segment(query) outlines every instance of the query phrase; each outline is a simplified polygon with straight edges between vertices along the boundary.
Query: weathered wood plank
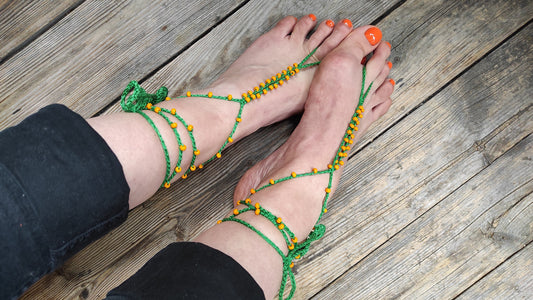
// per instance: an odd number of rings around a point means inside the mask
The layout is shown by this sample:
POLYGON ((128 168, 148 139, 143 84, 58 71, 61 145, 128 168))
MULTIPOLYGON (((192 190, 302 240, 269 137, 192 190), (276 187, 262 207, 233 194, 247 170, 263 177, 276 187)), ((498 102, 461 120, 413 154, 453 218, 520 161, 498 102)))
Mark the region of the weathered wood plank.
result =
POLYGON ((530 244, 520 251, 463 293, 456 299, 533 299, 533 245, 530 244))
POLYGON ((533 240, 533 231, 530 223, 533 218, 533 181, 531 177, 533 166, 531 154, 533 149, 533 135, 530 135, 487 168, 456 190, 362 261, 352 270, 333 283, 329 288, 318 294, 317 298, 342 299, 348 296, 352 299, 429 299, 440 298, 449 299, 461 293, 465 289, 533 240), (502 176, 508 180, 501 180, 502 176))
MULTIPOLYGON (((173 233, 177 236, 176 240, 188 239, 209 226, 215 220, 226 213, 230 206, 231 192, 235 183, 248 166, 262 157, 283 141, 295 122, 286 122, 279 126, 261 131, 260 135, 255 135, 243 141, 237 145, 225 155, 225 159, 214 164, 200 175, 196 174, 188 181, 179 186, 180 190, 164 191, 157 195, 158 200, 149 202, 140 209, 133 212, 124 226, 88 247, 64 266, 55 276, 67 276, 60 273, 68 274, 69 280, 60 282, 73 290, 77 290, 78 294, 70 293, 69 295, 80 295, 84 286, 88 286, 89 298, 92 297, 92 288, 100 284, 106 285, 111 282, 117 286, 125 277, 117 275, 128 263, 141 265, 143 259, 138 259, 143 249, 160 249, 158 244, 140 244, 147 239, 157 240, 156 236, 149 233, 163 227, 166 222, 176 222, 176 226, 170 230, 173 241, 173 233), (117 259, 128 255, 129 259, 116 264, 117 259), (101 253, 91 254, 98 249, 103 249, 101 253), (220 199, 220 203, 213 203, 214 198, 220 199), (228 170, 227 174, 221 174, 220 170, 228 170), (106 255, 103 254, 105 249, 109 250, 106 255), (251 148, 255 149, 253 153, 248 150, 251 148), (266 149, 261 149, 265 145, 269 145, 266 149), (90 269, 92 274, 87 274, 90 269), (113 272, 112 276, 106 275, 113 272), (248 160, 242 161, 242 157, 248 160)), ((433 58, 434 54, 441 55, 434 49, 432 53, 417 50, 415 57, 405 44, 401 60, 396 59, 393 75, 397 72, 408 73, 412 74, 416 73, 416 63, 422 61, 427 62, 426 66, 436 68, 435 72, 424 72, 417 77, 418 93, 408 94, 404 90, 398 98, 398 93, 407 87, 399 84, 395 98, 396 102, 419 103, 424 99, 424 95, 431 95, 464 69, 472 62, 479 58, 522 24, 526 18, 521 11, 528 11, 527 8, 510 13, 517 18, 509 21, 499 17, 493 20, 500 28, 491 27, 479 28, 479 34, 488 37, 483 39, 475 39, 473 46, 467 45, 466 52, 453 52, 453 47, 439 47, 440 51, 448 51, 453 63, 433 58), (465 53, 469 56, 465 63, 459 64, 465 53), (438 72, 446 72, 451 68, 452 72, 442 76, 438 72)), ((423 38, 416 38, 405 32, 399 32, 408 25, 407 20, 403 27, 395 21, 403 18, 407 18, 412 14, 410 10, 406 9, 401 13, 396 14, 394 26, 390 24, 394 21, 388 18, 384 19, 380 25, 384 30, 387 38, 392 37, 393 44, 397 50, 398 41, 393 35, 389 35, 389 28, 396 26, 396 35, 410 41, 409 45, 417 49, 421 49, 424 43, 448 43, 447 39, 452 37, 453 31, 446 29, 446 25, 453 29, 458 27, 454 23, 468 15, 471 11, 467 10, 457 15, 449 16, 444 25, 439 25, 440 31, 437 36, 437 31, 434 27, 438 26, 439 21, 438 17, 433 17, 434 23, 429 29, 424 22, 410 32, 418 33, 423 38), (388 29, 382 26, 389 26, 388 29), (432 31, 432 35, 427 34, 432 31)), ((176 95, 190 86, 196 87, 205 85, 221 72, 222 68, 207 69, 212 73, 198 73, 199 77, 183 77, 183 79, 165 80, 173 75, 167 73, 176 72, 169 63, 169 68, 165 68, 146 83, 147 87, 157 87, 163 82, 171 87, 180 82, 185 84, 172 93, 176 95)), ((302 297, 316 293, 327 281, 315 278, 319 268, 312 269, 308 272, 301 267, 298 276, 299 290, 304 289, 302 297), (314 287, 308 282, 317 281, 314 287)), ((361 153, 358 158, 368 162, 378 158, 383 161, 389 159, 396 163, 408 163, 406 170, 415 170, 416 160, 409 161, 393 160, 394 155, 382 149, 386 144, 380 142, 378 146, 370 145, 369 150, 361 153)), ((395 167, 394 163, 380 166, 376 163, 371 164, 365 171, 376 169, 380 174, 367 176, 363 181, 354 186, 354 181, 344 180, 340 193, 346 193, 364 186, 365 181, 384 179, 386 185, 387 177, 382 174, 388 168, 395 167)), ((267 9, 263 17, 268 19, 259 25, 258 21, 247 17, 251 14, 249 10, 245 16, 241 16, 246 22, 241 24, 242 28, 259 28, 263 30, 273 24, 282 10, 265 4, 267 9)), ((319 13, 319 9, 312 11, 320 17, 345 17, 350 15, 346 13, 346 9, 352 9, 354 16, 369 12, 363 10, 359 11, 358 2, 354 2, 343 5, 343 11, 319 13)), ((347 235, 352 236, 352 232, 345 230, 352 224, 357 224, 354 219, 336 215, 329 218, 328 227, 330 231, 336 227, 341 231, 345 231, 347 235)), ((367 248, 361 249, 349 249, 352 253, 340 253, 341 257, 350 255, 351 264, 347 264, 345 268, 336 269, 333 278, 348 268, 380 243, 374 243, 367 248)), ((420 7, 415 15, 422 20, 428 20, 424 16, 433 16, 432 11, 435 7, 427 4, 426 11, 422 12, 420 7)), ((468 178, 461 177, 451 183, 441 180, 442 194, 448 188, 452 188, 468 178)), ((339 252, 334 252, 331 257, 321 256, 320 267, 325 267, 328 263, 338 259, 339 252)), ((480 157, 473 157, 466 166, 472 166, 481 169, 485 166, 485 162, 480 163, 480 157)), ((361 173, 354 171, 362 166, 356 162, 351 162, 348 177, 356 176, 361 173)), ((394 134, 404 132, 417 124, 416 118, 412 120, 394 134)), ((407 184, 411 187, 414 185, 419 187, 423 185, 423 181, 397 181, 398 184, 407 184)), ((408 150, 417 155, 422 151, 418 145, 411 143, 408 150)), ((187 75, 195 74, 196 68, 190 67, 177 70, 187 75)), ((246 36, 255 38, 259 33, 249 35, 237 35, 236 39, 244 45, 246 36)), ((495 13, 496 8, 487 10, 485 18, 489 19, 500 14, 495 13)), ((461 43, 466 43, 468 35, 464 33, 454 36, 461 43)), ((388 117, 399 118, 398 112, 408 111, 408 107, 403 107, 388 117)), ((331 240, 331 245, 345 237, 337 233, 331 240)), ((416 212, 420 214, 427 209, 426 205, 432 204, 419 202, 425 204, 418 207, 416 212)), ((294 12, 294 7, 301 9, 301 2, 297 2, 295 6, 282 11, 294 12)), ((395 11, 408 7, 412 8, 414 2, 407 2, 395 11)), ((317 250, 328 245, 323 243, 314 247, 314 252, 326 253, 317 250)), ((237 27, 237 22, 230 19, 225 22, 232 25, 228 28, 237 27)), ((388 231, 382 231, 392 234, 400 230, 401 226, 388 231)), ((41 285, 41 291, 44 295, 51 290, 41 285)), ((362 17, 362 23, 370 21, 373 17, 362 17)), ((495 122, 500 122, 510 115, 505 114, 495 122)), ((396 139, 386 134, 388 143, 396 139)), ((512 5, 506 6, 500 9, 506 12, 512 5)), ((403 193, 401 189, 395 189, 396 195, 403 193)), ((380 226, 391 220, 391 216, 383 216, 388 218, 380 226)), ((495 2, 491 5, 504 5, 504 2, 495 2)), ((437 156, 445 152, 440 150, 433 154, 437 156)), ((433 144, 441 145, 438 139, 434 139, 433 144)), ((225 61, 218 65, 226 66, 230 61, 225 61)), ((448 170, 443 169, 432 168, 443 173, 448 170)), ((411 139, 416 141, 417 135, 410 135, 411 139)), ((481 27, 479 19, 474 28, 481 27)), ((427 164, 422 164, 419 169, 427 168, 427 164)), ((397 169, 394 176, 402 176, 397 169)), ((367 210, 366 216, 372 215, 372 211, 367 210)), ((238 47, 234 53, 238 53, 243 49, 238 47)), ((424 148, 427 152, 432 153, 432 149, 424 148)), ((352 200, 344 198, 345 204, 352 200)), ((478 17, 482 15, 476 7, 478 17)), ((300 15, 303 10, 299 10, 295 14, 300 15)), ((382 243, 381 235, 376 235, 382 243)), ((421 131, 417 131, 418 135, 422 135, 421 131)), ((444 178, 450 178, 448 173, 444 178)), ((232 60, 237 56, 230 56, 232 60)), ((474 140, 483 136, 479 137, 474 136, 474 140)), ((341 210, 340 206, 334 209, 341 210)), ((349 208, 343 212, 354 209, 349 208)), ((375 131, 371 136, 375 137, 375 131)), ((328 5, 321 3, 324 7, 328 5)), ((376 201, 371 204, 376 205, 376 201)), ((253 2, 248 5, 256 4, 253 2)))
POLYGON ((142 78, 171 58, 242 3, 242 0, 229 0, 208 2, 199 0, 183 1, 170 1, 166 0, 150 1, 135 0, 127 1, 91 1, 86 1, 25 48, 0 66, 0 129, 16 124, 25 117, 49 103, 63 103, 86 117, 91 116, 117 98, 130 80, 142 78))
POLYGON ((0 62, 4 61, 6 56, 15 51, 48 28, 48 25, 60 18, 83 2, 83 0, 71 0, 55 1, 51 6, 49 1, 29 1, 4 1, 4 3, 0 3, 0 62))
MULTIPOLYGON (((233 188, 246 169, 279 146, 290 133, 296 120, 289 120, 274 128, 263 129, 255 135, 243 140, 232 147, 223 160, 215 162, 206 169, 196 173, 180 185, 169 190, 161 191, 149 201, 131 213, 126 223, 103 238, 90 245, 54 273, 42 279, 26 292, 22 299, 31 299, 39 295, 54 295, 58 298, 73 298, 82 295, 88 299, 98 298, 113 287, 118 285, 144 264, 151 256, 144 253, 160 250, 171 241, 189 240, 201 231, 211 226, 215 220, 225 214, 230 208, 233 188), (256 151, 250 153, 250 145, 259 141, 259 137, 264 140, 256 151), (213 209, 206 209, 207 205, 212 205, 213 209), (221 200, 214 203, 213 199, 221 200), (165 242, 159 242, 163 238, 165 242)), ((144 85, 148 91, 163 83, 170 87, 179 86, 179 92, 192 87, 205 86, 226 68, 251 42, 287 14, 302 16, 302 12, 313 12, 319 17, 337 19, 348 17, 366 24, 378 17, 396 3, 392 1, 384 1, 371 6, 368 2, 318 1, 252 1, 246 5, 151 78, 144 85), (208 60, 200 60, 200 58, 211 58, 216 61, 208 60)), ((180 94, 170 88, 173 95, 180 94)))
MULTIPOLYGON (((426 269, 415 269, 429 254, 460 242, 444 238, 449 234, 469 227, 472 221, 515 189, 505 192, 504 186, 517 188, 531 180, 532 170, 527 158, 529 146, 515 146, 533 132, 533 106, 531 100, 513 102, 509 106, 509 99, 527 99, 533 92, 524 82, 532 81, 532 75, 526 70, 532 67, 532 58, 523 58, 532 50, 531 37, 533 26, 529 26, 512 39, 463 75, 440 93, 377 140, 357 156, 369 167, 357 162, 349 165, 344 185, 359 194, 355 197, 346 191, 340 192, 344 195, 332 202, 332 229, 324 239, 322 247, 334 244, 325 267, 314 261, 304 266, 305 273, 320 269, 323 274, 331 265, 345 270, 344 264, 353 266, 350 270, 317 295, 316 299, 349 296, 365 298, 424 297, 431 298, 440 295, 447 298, 458 294, 476 280, 471 272, 479 271, 481 276, 518 249, 520 245, 509 243, 507 249, 495 242, 494 247, 503 249, 501 253, 477 253, 485 262, 476 267, 468 264, 469 257, 446 252, 439 257, 447 261, 452 258, 457 266, 464 263, 470 267, 462 273, 455 273, 445 280, 454 284, 431 287, 433 293, 421 295, 431 282, 441 280, 444 275, 423 270, 441 267, 438 260, 426 261, 426 269), (369 162, 368 156, 378 149, 395 149, 387 153, 381 152, 378 163, 369 162), (509 154, 510 158, 503 159, 501 155, 516 147, 525 154, 509 154), (478 187, 477 191, 464 192, 463 182, 468 187, 478 187), (442 206, 454 208, 442 214, 442 206), (484 177, 479 178, 475 175, 483 170, 484 177), (449 194, 460 187, 462 193, 449 194), (465 192, 465 202, 457 198, 465 192), (503 67, 498 63, 503 60, 507 61, 503 67), (365 180, 357 181, 363 173, 365 180), (343 257, 342 262, 335 262, 339 257, 343 257), (433 222, 425 221, 431 215, 433 222), (371 187, 363 189, 369 182, 371 187), (418 276, 427 276, 426 280, 418 276), (502 166, 502 158, 506 163, 502 166)), ((486 244, 482 236, 470 236, 473 243, 486 244)), ((532 237, 531 228, 527 226, 522 231, 530 230, 529 236, 522 238, 521 243, 532 237)), ((531 185, 527 185, 524 195, 532 192, 531 185)), ((508 201, 516 201, 521 198, 517 196, 508 201)), ((524 226, 519 221, 516 226, 524 226)))

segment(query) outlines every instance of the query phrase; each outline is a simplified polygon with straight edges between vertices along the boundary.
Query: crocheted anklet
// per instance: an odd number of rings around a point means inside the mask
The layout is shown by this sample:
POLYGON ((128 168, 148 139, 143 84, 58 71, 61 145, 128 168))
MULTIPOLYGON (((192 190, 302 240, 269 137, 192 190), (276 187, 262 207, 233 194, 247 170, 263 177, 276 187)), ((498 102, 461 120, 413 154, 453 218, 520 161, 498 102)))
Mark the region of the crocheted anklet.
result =
POLYGON ((324 234, 326 229, 324 225, 319 223, 324 213, 327 213, 327 202, 331 192, 334 172, 344 165, 344 160, 347 156, 354 139, 354 131, 358 131, 359 119, 363 117, 364 108, 363 103, 371 89, 372 82, 365 92, 364 86, 366 74, 366 67, 363 67, 362 84, 361 92, 358 105, 349 123, 337 152, 331 164, 327 165, 327 169, 321 170, 314 168, 309 172, 298 174, 293 172, 288 176, 277 179, 270 179, 269 183, 256 189, 251 189, 250 194, 245 200, 238 201, 236 205, 245 205, 246 207, 242 209, 234 209, 233 214, 216 222, 234 221, 243 225, 255 232, 277 251, 281 257, 283 262, 283 266, 282 281, 278 296, 282 300, 287 282, 287 276, 291 282, 291 291, 286 299, 290 299, 293 297, 296 287, 294 275, 292 271, 295 259, 299 259, 308 252, 311 242, 320 239, 324 234), (318 175, 321 174, 329 174, 328 184, 325 191, 321 213, 312 231, 304 241, 299 242, 293 232, 283 223, 282 219, 273 214, 258 203, 252 204, 252 198, 255 193, 281 182, 301 177, 318 175), (281 233, 287 245, 288 251, 287 255, 269 238, 249 223, 243 220, 238 218, 239 215, 249 211, 254 211, 255 215, 262 216, 269 220, 281 233))
POLYGON ((176 109, 170 110, 156 106, 156 104, 166 100, 172 100, 168 96, 168 88, 162 87, 154 94, 149 94, 143 89, 139 85, 136 81, 131 81, 123 92, 121 98, 121 104, 123 111, 128 112, 138 113, 143 116, 154 130, 159 139, 165 155, 166 165, 165 178, 161 186, 166 188, 170 188, 170 181, 183 170, 181 166, 183 153, 188 148, 182 141, 177 129, 178 124, 182 124, 187 130, 192 146, 193 155, 189 166, 181 177, 184 179, 187 178, 188 173, 204 167, 204 165, 210 162, 216 158, 221 158, 222 152, 229 143, 233 142, 233 137, 239 124, 242 120, 242 113, 245 105, 251 101, 259 99, 270 91, 276 89, 298 73, 303 69, 314 66, 319 64, 319 62, 305 64, 316 51, 317 47, 299 63, 295 63, 291 66, 261 83, 253 88, 242 94, 242 98, 235 98, 231 95, 223 96, 217 96, 210 92, 207 94, 193 94, 188 90, 185 96, 180 96, 176 99, 182 98, 193 97, 211 98, 221 100, 236 102, 241 104, 232 129, 226 140, 216 153, 203 164, 195 165, 196 158, 201 153, 197 147, 193 132, 194 127, 177 114, 176 109), (154 112, 165 119, 174 132, 178 145, 178 160, 176 166, 172 168, 169 152, 165 142, 159 130, 149 116, 142 111, 149 110, 154 112))

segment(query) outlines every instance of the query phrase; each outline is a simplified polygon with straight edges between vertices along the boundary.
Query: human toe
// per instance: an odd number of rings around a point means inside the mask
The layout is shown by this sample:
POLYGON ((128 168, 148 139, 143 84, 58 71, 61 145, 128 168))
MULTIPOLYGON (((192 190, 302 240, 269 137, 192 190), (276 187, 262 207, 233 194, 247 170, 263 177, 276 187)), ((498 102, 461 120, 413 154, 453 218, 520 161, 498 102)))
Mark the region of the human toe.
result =
POLYGON ((325 39, 332 33, 334 25, 333 26, 330 22, 329 24, 328 21, 332 22, 331 20, 327 20, 320 23, 316 31, 312 34, 307 43, 308 43, 308 48, 310 49, 314 49, 324 42, 325 39))
POLYGON ((308 15, 299 19, 294 27, 293 31, 291 35, 291 39, 295 40, 298 42, 303 43, 305 39, 309 33, 314 27, 316 24, 316 18, 317 17, 312 14, 308 15))
POLYGON ((287 16, 278 22, 275 27, 270 31, 277 34, 281 36, 286 36, 290 34, 293 30, 297 21, 296 17, 292 16, 287 16))
MULTIPOLYGON (((385 43, 381 43, 374 51, 372 56, 366 64, 367 72, 367 78, 374 82, 378 77, 380 77, 384 70, 389 71, 392 65, 388 66, 387 60, 389 57, 391 52, 391 48, 385 43)), ((379 78, 382 80, 378 82, 378 87, 385 78, 379 78)))
MULTIPOLYGON (((333 26, 333 30, 316 51, 315 56, 320 60, 325 57, 328 53, 338 46, 348 36, 352 30, 352 27, 347 24, 347 22, 340 22, 333 26)), ((323 23, 329 28, 332 23, 327 24, 329 20, 323 23)))

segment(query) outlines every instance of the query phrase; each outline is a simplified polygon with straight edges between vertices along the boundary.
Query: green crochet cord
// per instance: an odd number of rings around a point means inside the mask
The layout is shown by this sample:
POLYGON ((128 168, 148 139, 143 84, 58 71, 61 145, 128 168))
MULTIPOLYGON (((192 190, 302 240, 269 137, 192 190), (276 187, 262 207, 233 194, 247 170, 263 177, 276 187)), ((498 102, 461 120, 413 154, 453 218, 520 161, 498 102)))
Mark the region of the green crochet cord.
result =
POLYGON ((364 87, 366 75, 366 67, 363 67, 362 78, 362 86, 358 105, 348 125, 345 133, 332 163, 325 169, 320 171, 315 168, 310 172, 298 174, 293 172, 288 176, 277 179, 271 179, 269 183, 256 189, 252 189, 249 197, 242 201, 238 201, 236 205, 245 205, 246 207, 242 209, 234 209, 233 214, 217 222, 234 221, 243 225, 255 232, 265 240, 268 244, 272 246, 281 257, 283 262, 283 266, 282 281, 278 295, 279 299, 283 299, 288 277, 291 282, 291 289, 286 299, 291 299, 296 289, 294 274, 291 269, 294 265, 294 260, 300 258, 307 253, 312 242, 321 238, 324 234, 326 229, 324 225, 319 223, 323 216, 327 211, 327 202, 331 192, 333 177, 333 173, 337 170, 344 164, 343 159, 349 155, 347 153, 350 149, 350 145, 353 144, 354 132, 358 130, 359 119, 361 118, 364 111, 363 104, 371 89, 372 82, 365 91, 364 87), (325 191, 321 213, 313 229, 306 239, 299 243, 292 231, 283 223, 281 219, 274 215, 258 203, 252 204, 251 195, 281 182, 301 177, 318 175, 321 174, 329 174, 328 184, 325 191), (281 249, 265 235, 249 223, 236 216, 249 211, 255 211, 255 215, 260 215, 268 219, 272 224, 276 226, 283 236, 286 242, 289 254, 285 255, 281 249))
MULTIPOLYGON (((193 126, 187 123, 183 118, 176 114, 175 109, 169 110, 154 105, 166 100, 170 100, 167 87, 162 87, 154 94, 149 94, 135 81, 131 81, 123 92, 121 98, 121 104, 123 111, 141 114, 147 121, 154 130, 160 141, 165 156, 166 166, 165 177, 161 186, 166 188, 170 187, 170 182, 174 176, 182 171, 181 165, 183 154, 187 147, 183 144, 177 129, 178 122, 184 126, 188 131, 189 137, 191 141, 193 154, 190 165, 185 171, 181 178, 186 178, 189 172, 196 170, 197 166, 195 165, 196 159, 200 152, 197 147, 193 132, 193 126), (154 112, 161 116, 172 128, 178 144, 178 162, 172 171, 171 161, 168 149, 159 129, 158 129, 153 121, 143 110, 149 110, 154 112), (167 115, 170 115, 178 120, 173 122, 167 115)), ((176 98, 195 97, 210 98, 240 103, 240 107, 236 117, 234 125, 227 139, 215 154, 203 164, 198 165, 198 169, 202 169, 204 165, 222 156, 221 152, 225 149, 227 145, 233 141, 233 137, 239 124, 242 120, 242 113, 245 105, 253 100, 260 99, 262 95, 266 95, 270 91, 276 89, 281 86, 292 77, 296 75, 300 70, 320 64, 316 62, 306 64, 306 61, 316 52, 317 47, 299 63, 296 63, 279 73, 266 80, 247 92, 243 93, 241 98, 235 98, 231 95, 223 96, 218 96, 214 95, 210 92, 207 94, 192 94, 188 91, 185 96, 181 96, 176 98)))

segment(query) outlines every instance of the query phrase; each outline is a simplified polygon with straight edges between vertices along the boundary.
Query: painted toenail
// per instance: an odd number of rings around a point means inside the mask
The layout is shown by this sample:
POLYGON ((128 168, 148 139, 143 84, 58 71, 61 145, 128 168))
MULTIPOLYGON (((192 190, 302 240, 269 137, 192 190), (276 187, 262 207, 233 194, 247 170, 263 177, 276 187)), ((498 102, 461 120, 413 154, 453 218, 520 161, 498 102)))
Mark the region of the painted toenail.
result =
POLYGON ((326 23, 326 25, 332 28, 333 28, 335 23, 331 20, 327 20, 326 23))
POLYGON ((373 46, 380 42, 380 41, 382 37, 382 33, 380 29, 376 27, 371 27, 365 32, 365 36, 371 45, 373 46))
POLYGON ((351 21, 347 19, 343 19, 342 22, 343 23, 349 27, 352 28, 352 23, 351 21))
POLYGON ((384 42, 390 47, 388 48, 392 48, 391 44, 388 42, 384 42))
POLYGON ((390 69, 391 69, 393 65, 392 62, 388 61, 387 64, 389 68, 390 69))
POLYGON ((308 16, 314 21, 316 21, 316 16, 313 14, 309 14, 308 16))
POLYGON ((389 81, 394 87, 395 85, 395 81, 393 79, 389 79, 389 81))
POLYGON ((365 58, 364 56, 362 60, 361 61, 362 66, 363 65, 367 62, 367 58, 365 55, 365 58))

